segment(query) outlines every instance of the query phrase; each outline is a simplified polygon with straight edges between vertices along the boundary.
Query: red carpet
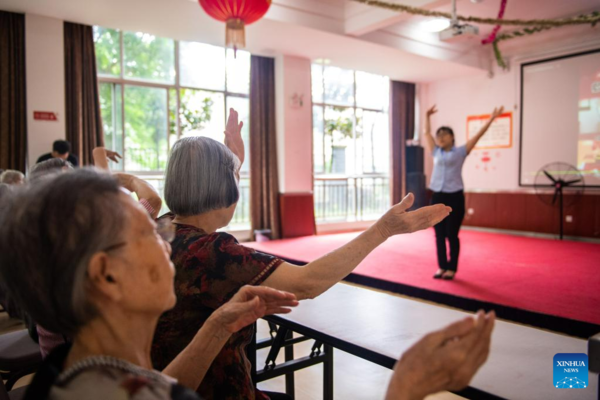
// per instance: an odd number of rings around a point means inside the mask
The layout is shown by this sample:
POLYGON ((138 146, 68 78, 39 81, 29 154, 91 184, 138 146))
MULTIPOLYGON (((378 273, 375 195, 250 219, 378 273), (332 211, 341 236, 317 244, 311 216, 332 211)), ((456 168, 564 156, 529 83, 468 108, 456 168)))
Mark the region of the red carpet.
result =
MULTIPOLYGON (((600 325, 600 244, 521 237, 509 235, 461 230, 461 252, 458 273, 454 281, 433 280, 432 276, 437 268, 433 229, 413 234, 397 236, 389 240, 367 257, 355 270, 355 274, 467 298, 600 325)), ((259 250, 291 260, 309 262, 339 247, 353 238, 359 233, 339 234, 315 236, 246 244, 259 250)))

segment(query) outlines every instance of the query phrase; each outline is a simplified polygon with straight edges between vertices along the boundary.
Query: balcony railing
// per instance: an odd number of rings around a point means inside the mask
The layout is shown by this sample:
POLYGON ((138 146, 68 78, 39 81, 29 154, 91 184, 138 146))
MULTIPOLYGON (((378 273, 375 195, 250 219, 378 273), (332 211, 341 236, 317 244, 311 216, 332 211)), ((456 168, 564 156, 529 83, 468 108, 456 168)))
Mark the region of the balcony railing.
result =
POLYGON ((385 175, 367 175, 363 176, 342 177, 330 176, 314 176, 314 191, 315 215, 317 222, 330 222, 361 221, 377 219, 390 208, 390 196, 389 177, 385 175))
MULTIPOLYGON (((240 176, 239 189, 240 195, 233 218, 227 229, 250 229, 250 182, 248 176, 240 176)), ((164 200, 164 176, 148 175, 138 175, 140 178, 145 180, 152 185, 159 193, 163 201, 163 207, 159 215, 161 215, 169 211, 169 210, 164 200)))

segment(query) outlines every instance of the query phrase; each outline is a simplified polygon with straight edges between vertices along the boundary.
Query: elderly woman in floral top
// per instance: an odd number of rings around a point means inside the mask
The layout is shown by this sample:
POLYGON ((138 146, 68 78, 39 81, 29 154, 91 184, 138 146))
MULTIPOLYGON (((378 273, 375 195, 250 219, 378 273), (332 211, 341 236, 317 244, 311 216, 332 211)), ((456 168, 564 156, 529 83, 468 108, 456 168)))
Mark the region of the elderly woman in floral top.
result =
MULTIPOLYGON (((178 301, 174 308, 163 315, 159 321, 152 349, 152 357, 156 367, 163 368, 192 341, 196 331, 205 324, 216 309, 230 299, 244 285, 265 286, 294 293, 298 299, 309 299, 318 296, 345 277, 373 250, 391 236, 421 230, 435 225, 449 214, 450 208, 440 204, 408 212, 414 198, 410 194, 400 203, 391 208, 381 219, 351 242, 331 253, 302 267, 295 266, 277 258, 240 245, 233 236, 217 230, 228 225, 233 216, 239 196, 238 188, 239 170, 244 160, 244 145, 241 135, 242 123, 238 123, 237 113, 231 108, 225 132, 225 145, 205 137, 190 137, 179 140, 173 147, 167 167, 165 190, 165 200, 172 213, 162 217, 159 221, 173 221, 177 227, 171 257, 177 271, 175 285, 178 301)), ((215 359, 197 391, 206 399, 268 399, 269 395, 256 390, 251 380, 250 365, 244 350, 252 338, 252 327, 247 327, 232 335, 215 359)), ((480 333, 476 341, 482 349, 476 362, 469 364, 468 373, 474 373, 489 346, 489 336, 480 333)), ((417 358, 430 359, 437 356, 433 350, 422 343, 417 358)), ((400 381, 409 376, 405 361, 397 375, 400 381)), ((419 390, 436 390, 436 384, 425 380, 419 390)), ((493 319, 488 317, 480 326, 485 326, 485 332, 490 332, 493 319)), ((451 375, 456 365, 448 362, 445 373, 451 375)), ((429 372, 421 370, 417 374, 420 379, 430 377, 429 372)), ((464 333, 472 336, 470 322, 463 322, 467 328, 464 333)), ((409 386, 405 383, 390 386, 396 390, 409 386)), ((455 327, 445 333, 457 338, 455 327)), ((456 340, 462 346, 470 346, 467 342, 456 340)))
POLYGON ((173 285, 174 269, 169 257, 171 252, 168 240, 172 238, 172 230, 156 225, 145 210, 119 187, 117 180, 109 175, 91 170, 76 170, 42 180, 27 188, 2 195, 0 218, 0 278, 20 306, 40 325, 52 332, 60 332, 74 339, 72 343, 59 346, 47 357, 28 389, 25 399, 89 399, 94 400, 123 399, 155 400, 160 399, 198 399, 194 389, 199 385, 212 361, 232 335, 265 314, 288 312, 288 307, 297 305, 294 295, 269 288, 243 287, 212 313, 186 346, 161 372, 152 369, 150 350, 155 327, 160 315, 174 306, 176 299, 173 285))

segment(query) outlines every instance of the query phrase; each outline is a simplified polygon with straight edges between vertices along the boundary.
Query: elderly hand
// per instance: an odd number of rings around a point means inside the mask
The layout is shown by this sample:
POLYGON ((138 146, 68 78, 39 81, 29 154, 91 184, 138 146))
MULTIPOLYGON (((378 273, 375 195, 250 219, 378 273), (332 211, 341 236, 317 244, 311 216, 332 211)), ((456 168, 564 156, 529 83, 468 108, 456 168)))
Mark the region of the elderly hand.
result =
POLYGON ((264 286, 243 286, 231 300, 215 311, 214 315, 218 323, 226 330, 230 333, 234 333, 252 323, 263 316, 273 314, 285 314, 291 311, 290 307, 295 307, 299 304, 294 294, 274 289, 264 286))
POLYGON ((494 119, 501 115, 504 111, 504 107, 502 106, 498 108, 495 108, 491 116, 492 119, 494 119))
POLYGON ((232 108, 230 108, 230 113, 228 118, 226 127, 225 132, 225 145, 237 156, 240 161, 240 165, 244 163, 245 153, 244 144, 241 133, 243 125, 243 121, 238 123, 238 113, 232 108))
POLYGON ((399 234, 410 233, 428 228, 434 226, 448 216, 452 209, 442 204, 424 207, 414 211, 406 211, 414 202, 414 195, 410 192, 402 201, 391 208, 375 223, 374 227, 382 236, 384 240, 392 236, 399 234))
POLYGON ((105 149, 106 155, 107 158, 116 163, 118 163, 119 162, 119 158, 122 159, 122 156, 117 152, 111 150, 105 149))
POLYGON ((394 374, 388 390, 387 398, 422 399, 426 396, 444 390, 459 390, 467 386, 470 381, 489 355, 492 332, 496 315, 492 312, 486 315, 480 310, 476 320, 470 318, 454 323, 443 329, 427 335, 405 352, 394 368, 394 374))

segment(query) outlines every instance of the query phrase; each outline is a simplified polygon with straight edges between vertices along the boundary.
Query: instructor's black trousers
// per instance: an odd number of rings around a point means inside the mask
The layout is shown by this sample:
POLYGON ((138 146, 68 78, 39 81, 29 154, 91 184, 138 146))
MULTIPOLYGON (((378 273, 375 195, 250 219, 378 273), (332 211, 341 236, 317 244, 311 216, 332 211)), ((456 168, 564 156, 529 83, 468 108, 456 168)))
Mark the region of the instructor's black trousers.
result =
POLYGON ((436 192, 433 193, 432 204, 443 204, 452 208, 450 215, 434 227, 436 237, 437 255, 439 268, 452 271, 457 271, 458 260, 460 251, 460 243, 458 235, 465 213, 465 198, 462 190, 454 193, 436 192), (449 260, 446 245, 447 238, 450 248, 450 257, 449 260))

